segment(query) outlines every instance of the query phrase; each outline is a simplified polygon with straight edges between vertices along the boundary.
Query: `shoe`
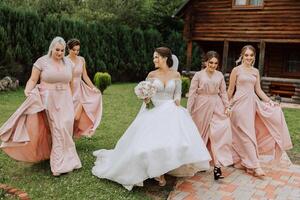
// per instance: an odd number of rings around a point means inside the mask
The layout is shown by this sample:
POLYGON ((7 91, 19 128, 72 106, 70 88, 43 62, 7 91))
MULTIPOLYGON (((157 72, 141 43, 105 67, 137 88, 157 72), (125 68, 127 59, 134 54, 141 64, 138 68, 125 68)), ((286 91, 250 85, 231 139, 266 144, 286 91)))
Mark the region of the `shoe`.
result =
POLYGON ((259 168, 254 169, 253 177, 254 176, 260 178, 264 177, 266 175, 264 171, 263 172, 262 168, 259 167, 259 168))
POLYGON ((263 172, 262 168, 258 167, 260 168, 250 169, 246 169, 246 172, 251 175, 255 177, 262 178, 266 175, 264 171, 263 172))
POLYGON ((55 175, 57 177, 61 175, 61 173, 54 172, 52 173, 54 177, 55 175))
POLYGON ((159 177, 155 177, 154 179, 159 182, 160 187, 161 186, 165 186, 166 185, 166 181, 164 177, 164 175, 163 175, 159 177))
POLYGON ((217 180, 225 178, 224 177, 223 175, 222 177, 222 174, 221 167, 214 167, 214 180, 217 180))
POLYGON ((234 164, 233 167, 237 169, 245 170, 247 168, 239 163, 236 164, 234 164))

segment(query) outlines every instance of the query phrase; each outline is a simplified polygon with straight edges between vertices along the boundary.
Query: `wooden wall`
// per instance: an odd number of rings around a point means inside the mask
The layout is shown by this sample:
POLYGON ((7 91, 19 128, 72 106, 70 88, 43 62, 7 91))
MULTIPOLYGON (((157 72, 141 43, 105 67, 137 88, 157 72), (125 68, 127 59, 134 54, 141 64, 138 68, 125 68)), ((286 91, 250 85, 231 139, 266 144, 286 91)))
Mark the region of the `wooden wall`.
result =
POLYGON ((300 43, 300 0, 264 0, 264 4, 262 8, 258 9, 235 9, 232 5, 232 0, 196 0, 190 2, 190 3, 183 12, 184 12, 185 25, 184 34, 187 39, 207 41, 222 41, 226 40, 233 41, 258 41, 263 39, 268 42, 296 42, 300 43))

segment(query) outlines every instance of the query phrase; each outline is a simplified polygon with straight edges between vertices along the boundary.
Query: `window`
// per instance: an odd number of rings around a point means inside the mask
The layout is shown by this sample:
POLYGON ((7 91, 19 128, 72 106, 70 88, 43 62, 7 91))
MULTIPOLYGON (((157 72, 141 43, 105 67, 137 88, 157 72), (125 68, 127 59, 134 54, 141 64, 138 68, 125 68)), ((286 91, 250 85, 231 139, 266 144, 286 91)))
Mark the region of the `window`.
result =
POLYGON ((298 72, 299 74, 300 70, 300 52, 295 51, 291 51, 289 55, 288 54, 287 65, 287 72, 293 73, 296 72, 298 72))
POLYGON ((233 0, 233 6, 236 7, 259 7, 263 6, 263 0, 233 0))

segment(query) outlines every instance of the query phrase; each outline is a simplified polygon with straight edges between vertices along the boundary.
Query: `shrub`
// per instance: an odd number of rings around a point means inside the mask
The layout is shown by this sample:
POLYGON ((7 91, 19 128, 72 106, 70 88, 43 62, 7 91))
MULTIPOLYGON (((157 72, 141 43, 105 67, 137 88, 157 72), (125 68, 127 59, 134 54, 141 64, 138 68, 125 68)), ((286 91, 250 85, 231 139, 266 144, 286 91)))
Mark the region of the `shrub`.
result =
POLYGON ((182 97, 185 97, 189 90, 190 84, 190 79, 187 77, 183 76, 181 77, 182 83, 182 97))
POLYGON ((111 85, 111 78, 110 74, 109 74, 106 72, 97 72, 94 76, 94 83, 97 88, 100 89, 100 90, 103 95, 104 90, 110 85, 111 85))

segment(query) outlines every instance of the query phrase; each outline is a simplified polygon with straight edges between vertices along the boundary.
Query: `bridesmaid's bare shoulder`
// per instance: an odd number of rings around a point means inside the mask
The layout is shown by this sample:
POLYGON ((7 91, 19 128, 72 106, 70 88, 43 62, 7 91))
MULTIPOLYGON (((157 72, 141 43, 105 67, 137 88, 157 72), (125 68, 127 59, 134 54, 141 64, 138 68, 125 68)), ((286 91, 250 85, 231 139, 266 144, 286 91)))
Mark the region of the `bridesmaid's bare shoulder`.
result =
POLYGON ((232 74, 237 74, 238 70, 243 66, 240 65, 235 67, 234 67, 231 72, 231 74, 234 73, 232 74))

